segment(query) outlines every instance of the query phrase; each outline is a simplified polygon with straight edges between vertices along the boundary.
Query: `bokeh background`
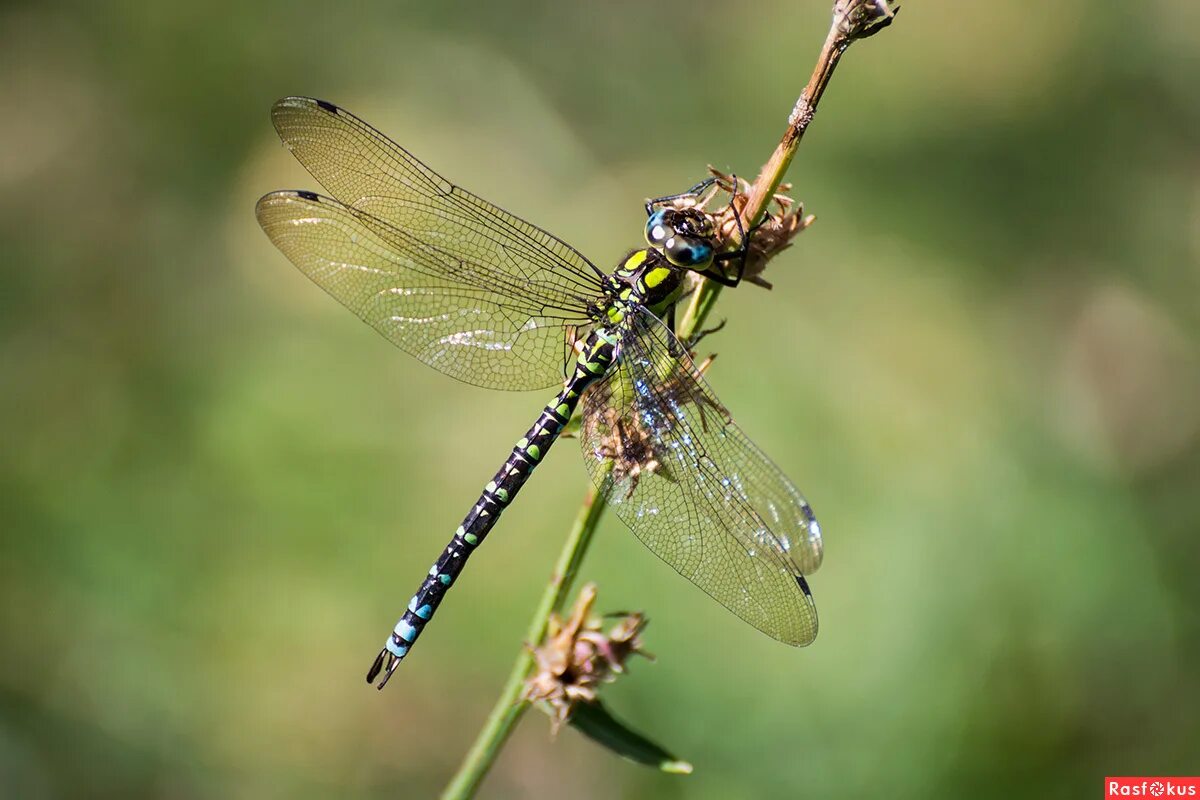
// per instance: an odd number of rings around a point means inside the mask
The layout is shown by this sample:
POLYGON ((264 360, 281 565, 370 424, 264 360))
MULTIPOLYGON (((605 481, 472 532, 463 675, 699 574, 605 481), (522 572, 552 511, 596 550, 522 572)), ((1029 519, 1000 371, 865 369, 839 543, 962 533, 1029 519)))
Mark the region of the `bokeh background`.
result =
MULTIPOLYGON (((392 348, 299 274, 264 238, 252 215, 255 198, 273 188, 316 187, 276 140, 266 112, 279 95, 307 93, 345 104, 453 179, 548 228, 606 265, 639 240, 643 198, 687 187, 711 164, 751 176, 771 151, 826 32, 830 2, 408 3, 212 2, 6 3, 0 13, 0 796, 19 798, 328 798, 432 796, 454 770, 500 687, 587 480, 574 443, 562 443, 508 514, 387 692, 368 690, 361 676, 425 568, 544 398, 477 390, 441 376, 392 348)), ((721 297, 713 385, 741 422, 810 496, 827 536, 826 564, 812 580, 824 628, 813 648, 792 651, 744 626, 652 557, 613 517, 606 520, 585 573, 600 584, 600 608, 648 611, 648 647, 658 656, 607 692, 613 709, 697 765, 693 777, 666 777, 618 760, 568 730, 552 740, 544 716, 528 715, 483 788, 484 797, 1099 797, 1105 774, 1197 774, 1200 764, 1200 212, 1200 6, 1186 0, 1115 4, 911 2, 892 29, 850 49, 789 175, 818 222, 769 269, 774 292, 748 287, 721 297)))

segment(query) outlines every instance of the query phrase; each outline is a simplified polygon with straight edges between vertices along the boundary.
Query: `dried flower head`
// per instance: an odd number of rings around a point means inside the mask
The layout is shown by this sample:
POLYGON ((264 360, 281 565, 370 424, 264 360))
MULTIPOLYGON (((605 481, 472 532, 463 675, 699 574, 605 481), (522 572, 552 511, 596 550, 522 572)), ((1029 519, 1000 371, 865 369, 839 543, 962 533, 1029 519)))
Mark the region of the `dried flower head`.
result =
POLYGON ((834 7, 834 27, 848 43, 856 39, 868 38, 890 25, 900 9, 898 3, 892 3, 887 0, 836 0, 834 7))
POLYGON ((640 613, 621 614, 607 634, 603 633, 601 620, 591 617, 591 611, 597 594, 595 584, 587 584, 581 589, 573 613, 566 619, 552 614, 544 643, 539 647, 533 648, 536 670, 526 681, 523 698, 532 702, 541 702, 549 706, 555 731, 570 718, 573 708, 581 702, 592 703, 598 700, 598 687, 625 672, 625 666, 630 657, 636 654, 652 659, 641 647, 639 635, 649 621, 640 613))
POLYGON ((612 461, 611 478, 614 486, 628 482, 625 499, 631 497, 643 475, 661 472, 671 481, 671 477, 659 453, 657 439, 648 434, 637 417, 623 418, 618 409, 609 406, 601 414, 588 416, 582 422, 584 439, 597 442, 594 449, 596 457, 612 461))
MULTIPOLYGON (((792 184, 784 183, 774 195, 764 217, 751 236, 743 279, 769 289, 772 285, 761 276, 769 260, 790 246, 792 239, 815 221, 814 215, 805 215, 803 204, 798 204, 787 194, 792 184)), ((712 189, 696 199, 684 199, 678 202, 700 209, 710 217, 715 231, 715 245, 719 251, 739 240, 743 229, 739 227, 739 220, 749 200, 752 184, 742 179, 722 172, 710 166, 708 171, 717 179, 712 189), (708 208, 719 190, 731 195, 731 200, 718 209, 708 208)))

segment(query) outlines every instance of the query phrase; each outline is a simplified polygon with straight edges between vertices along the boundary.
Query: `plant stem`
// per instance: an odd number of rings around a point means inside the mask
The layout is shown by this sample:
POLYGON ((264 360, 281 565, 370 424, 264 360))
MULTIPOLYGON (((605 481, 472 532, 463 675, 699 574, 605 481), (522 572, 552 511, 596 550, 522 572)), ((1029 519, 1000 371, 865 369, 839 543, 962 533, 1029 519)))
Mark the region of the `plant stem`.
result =
MULTIPOLYGON (((741 213, 743 227, 750 230, 763 216, 785 175, 803 136, 814 116, 819 102, 842 55, 853 41, 872 35, 890 24, 899 7, 890 5, 884 0, 837 0, 834 5, 832 24, 815 66, 789 117, 788 126, 771 156, 762 168, 749 193, 748 200, 741 213)), ((685 323, 681 324, 677 332, 683 342, 688 342, 703 324, 722 289, 722 285, 703 278, 692 297, 685 323)), ((729 244, 740 244, 736 240, 729 244)))
MULTIPOLYGON (((526 646, 517 657, 502 692, 465 759, 442 795, 443 800, 461 800, 472 797, 529 704, 522 697, 523 684, 534 661, 531 649, 542 641, 551 613, 561 612, 606 506, 594 486, 588 490, 527 631, 526 646)), ((788 126, 770 159, 764 164, 742 211, 743 224, 749 228, 761 218, 781 183, 842 53, 854 40, 874 34, 890 23, 894 13, 885 0, 835 0, 831 28, 815 67, 790 116, 788 126)), ((695 290, 676 329, 681 341, 689 342, 701 328, 719 296, 722 285, 703 278, 695 290)))
POLYGON ((719 295, 722 285, 704 278, 692 294, 687 309, 680 319, 676 332, 678 337, 686 345, 692 340, 709 314, 719 295))
POLYGON ((743 211, 743 223, 748 226, 754 225, 765 211, 788 169, 800 142, 815 113, 819 101, 843 52, 849 43, 839 29, 836 23, 831 28, 807 85, 800 95, 788 120, 788 126, 771 157, 764 165, 752 188, 748 202, 743 211))
MULTIPOLYGON (((533 663, 533 656, 528 647, 522 649, 515 661, 503 689, 484 726, 454 777, 442 795, 443 800, 458 800, 471 797, 495 760, 500 750, 529 704, 521 698, 525 678, 533 663)), ((560 611, 573 584, 605 507, 604 502, 597 502, 598 494, 594 486, 586 494, 578 514, 556 563, 552 577, 545 589, 529 625, 525 640, 530 647, 540 643, 545 633, 551 613, 560 611)))

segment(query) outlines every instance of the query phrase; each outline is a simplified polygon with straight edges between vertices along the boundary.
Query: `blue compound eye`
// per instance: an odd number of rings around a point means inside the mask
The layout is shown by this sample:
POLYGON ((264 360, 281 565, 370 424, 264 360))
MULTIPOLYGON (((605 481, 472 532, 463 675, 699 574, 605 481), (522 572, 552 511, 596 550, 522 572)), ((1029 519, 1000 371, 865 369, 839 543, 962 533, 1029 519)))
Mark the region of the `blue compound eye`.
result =
POLYGON ((674 230, 665 220, 667 209, 659 209, 652 214, 648 219, 645 231, 645 236, 648 243, 656 246, 660 246, 669 238, 674 234, 674 230))
POLYGON ((713 248, 711 244, 705 241, 691 237, 676 235, 667 240, 663 245, 664 251, 669 261, 676 266, 693 268, 691 267, 706 266, 713 258, 713 248))

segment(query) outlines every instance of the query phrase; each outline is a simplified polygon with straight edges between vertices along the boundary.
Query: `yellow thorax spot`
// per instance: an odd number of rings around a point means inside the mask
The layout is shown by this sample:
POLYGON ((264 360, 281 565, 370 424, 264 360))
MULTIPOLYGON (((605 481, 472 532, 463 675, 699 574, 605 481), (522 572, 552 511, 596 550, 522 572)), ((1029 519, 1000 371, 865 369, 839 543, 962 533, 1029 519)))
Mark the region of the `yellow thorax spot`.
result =
POLYGON ((654 288, 664 281, 670 273, 669 269, 665 267, 658 267, 651 270, 644 275, 643 280, 645 284, 649 288, 654 288))
POLYGON ((648 251, 644 249, 635 252, 628 257, 622 266, 624 270, 634 271, 641 267, 648 255, 648 251))

